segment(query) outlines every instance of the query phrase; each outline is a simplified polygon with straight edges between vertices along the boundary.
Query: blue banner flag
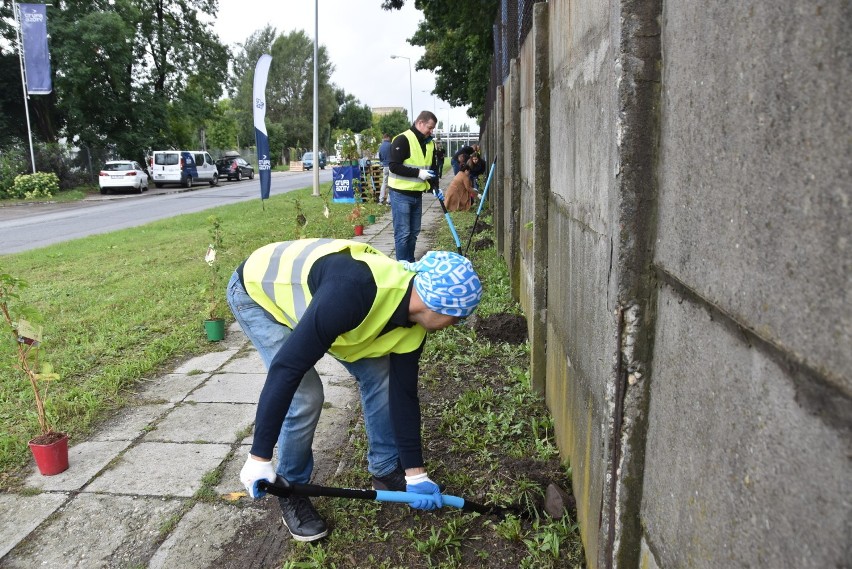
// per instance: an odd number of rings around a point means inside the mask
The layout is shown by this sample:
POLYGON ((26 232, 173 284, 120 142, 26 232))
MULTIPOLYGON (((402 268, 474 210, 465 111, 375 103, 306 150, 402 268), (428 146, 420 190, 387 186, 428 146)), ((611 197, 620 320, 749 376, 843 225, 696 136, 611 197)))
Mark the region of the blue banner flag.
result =
POLYGON ((355 186, 360 178, 360 168, 356 165, 348 165, 344 166, 337 166, 332 169, 333 179, 333 186, 332 201, 336 203, 351 203, 355 202, 355 186))
POLYGON ((19 9, 22 40, 22 48, 27 88, 28 94, 49 94, 52 90, 52 84, 47 35, 46 4, 18 4, 19 9))
POLYGON ((253 83, 253 112, 256 141, 261 192, 261 200, 269 199, 271 184, 271 165, 268 136, 265 124, 265 115, 266 107, 265 90, 272 57, 267 54, 262 54, 256 65, 253 83))

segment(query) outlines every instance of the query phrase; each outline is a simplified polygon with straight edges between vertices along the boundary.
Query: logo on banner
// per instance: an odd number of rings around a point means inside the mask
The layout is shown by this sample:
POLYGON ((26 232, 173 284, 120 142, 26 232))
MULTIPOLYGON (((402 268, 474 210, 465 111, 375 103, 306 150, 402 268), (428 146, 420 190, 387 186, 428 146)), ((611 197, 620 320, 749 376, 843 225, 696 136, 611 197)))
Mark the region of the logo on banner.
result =
POLYGON ((262 110, 265 106, 265 102, 263 99, 257 98, 255 103, 256 107, 257 108, 262 110))
POLYGON ((267 155, 263 155, 262 157, 258 159, 258 167, 259 171, 267 170, 271 170, 271 160, 269 160, 267 155))

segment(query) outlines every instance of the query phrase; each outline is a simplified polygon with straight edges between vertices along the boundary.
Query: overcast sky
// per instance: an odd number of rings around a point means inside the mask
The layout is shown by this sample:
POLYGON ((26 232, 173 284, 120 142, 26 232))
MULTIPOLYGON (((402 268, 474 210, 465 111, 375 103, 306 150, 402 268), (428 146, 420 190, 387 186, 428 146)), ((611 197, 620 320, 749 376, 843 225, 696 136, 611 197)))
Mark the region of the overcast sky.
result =
MULTIPOLYGON (((320 45, 325 45, 335 69, 330 80, 365 104, 374 107, 395 106, 409 109, 412 94, 415 115, 422 110, 433 110, 440 120, 457 126, 466 123, 476 132, 478 125, 466 113, 466 107, 447 110, 448 104, 431 94, 435 81, 433 72, 413 69, 424 50, 405 41, 413 35, 423 14, 414 8, 414 0, 408 0, 402 11, 385 11, 381 9, 381 0, 318 0, 319 8, 318 33, 320 45), (410 58, 412 88, 409 89, 409 62, 404 59, 391 59, 390 54, 410 58)), ((314 0, 219 0, 219 16, 213 28, 222 42, 231 46, 243 42, 254 32, 269 23, 279 34, 301 29, 312 39, 314 35, 314 0)))

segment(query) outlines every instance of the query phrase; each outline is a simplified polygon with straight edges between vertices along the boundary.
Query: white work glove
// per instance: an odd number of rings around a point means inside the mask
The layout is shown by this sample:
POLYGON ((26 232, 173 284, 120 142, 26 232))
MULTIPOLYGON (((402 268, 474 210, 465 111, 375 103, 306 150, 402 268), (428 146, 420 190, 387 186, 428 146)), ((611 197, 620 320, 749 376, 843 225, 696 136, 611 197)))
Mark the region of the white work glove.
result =
POLYGON ((422 494, 424 498, 409 503, 410 507, 417 509, 431 510, 443 507, 443 502, 441 492, 438 484, 429 479, 428 474, 423 473, 411 476, 405 476, 406 482, 406 491, 410 493, 422 494))
POLYGON ((435 173, 434 172, 430 170, 420 169, 418 173, 418 177, 422 180, 425 181, 435 177, 435 173))
POLYGON ((266 493, 257 488, 257 482, 261 480, 266 480, 274 484, 277 475, 271 461, 262 461, 254 459, 249 453, 247 460, 240 473, 240 480, 245 486, 249 495, 255 499, 263 497, 266 493))

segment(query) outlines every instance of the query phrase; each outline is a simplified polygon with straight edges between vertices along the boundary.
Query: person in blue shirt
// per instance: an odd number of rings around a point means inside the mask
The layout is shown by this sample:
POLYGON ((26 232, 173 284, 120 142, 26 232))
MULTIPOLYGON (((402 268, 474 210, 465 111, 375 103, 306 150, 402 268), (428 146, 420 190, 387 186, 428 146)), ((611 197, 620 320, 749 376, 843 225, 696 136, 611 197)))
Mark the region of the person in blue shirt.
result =
POLYGON ((389 166, 391 147, 391 136, 387 133, 383 133, 383 140, 379 147, 378 152, 379 160, 383 168, 383 179, 380 191, 379 199, 379 203, 383 205, 390 205, 390 201, 388 193, 388 180, 390 172, 389 166))

